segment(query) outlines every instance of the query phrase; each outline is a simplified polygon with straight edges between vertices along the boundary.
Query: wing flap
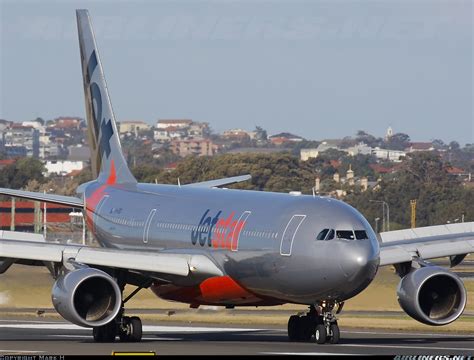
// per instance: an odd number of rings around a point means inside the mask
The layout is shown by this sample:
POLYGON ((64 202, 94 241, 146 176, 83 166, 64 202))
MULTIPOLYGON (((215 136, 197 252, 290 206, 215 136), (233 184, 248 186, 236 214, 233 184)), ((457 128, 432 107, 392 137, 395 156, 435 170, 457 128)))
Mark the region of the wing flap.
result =
POLYGON ((194 183, 184 185, 182 186, 195 187, 202 187, 206 188, 219 187, 225 186, 241 182, 251 179, 251 174, 247 174, 245 175, 225 178, 206 181, 194 183))
POLYGON ((185 258, 171 254, 137 252, 133 251, 119 250, 100 248, 89 248, 81 248, 75 259, 76 262, 92 265, 110 267, 117 267, 141 271, 147 271, 151 272, 182 276, 187 276, 189 273, 189 267, 185 258))
POLYGON ((4 188, 0 188, 0 195, 6 195, 14 197, 24 198, 24 199, 40 201, 52 203, 74 207, 78 208, 82 208, 84 205, 82 200, 76 197, 43 193, 8 189, 4 188))

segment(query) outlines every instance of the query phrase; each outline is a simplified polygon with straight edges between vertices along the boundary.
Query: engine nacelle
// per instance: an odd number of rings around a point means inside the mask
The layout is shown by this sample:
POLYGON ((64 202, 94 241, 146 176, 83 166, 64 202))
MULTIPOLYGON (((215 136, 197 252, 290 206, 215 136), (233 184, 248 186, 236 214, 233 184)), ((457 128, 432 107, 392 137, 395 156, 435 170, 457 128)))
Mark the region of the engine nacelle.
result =
POLYGON ((67 320, 80 326, 89 327, 96 327, 106 324, 115 318, 121 307, 121 292, 116 282, 106 273, 100 270, 92 268, 83 268, 69 272, 57 279, 52 288, 52 303, 59 314, 67 320))
POLYGON ((412 271, 402 278, 397 289, 398 300, 400 305, 405 312, 413 318, 425 324, 437 326, 449 324, 458 318, 464 310, 466 303, 466 291, 462 280, 455 274, 443 268, 436 266, 427 266, 412 271))

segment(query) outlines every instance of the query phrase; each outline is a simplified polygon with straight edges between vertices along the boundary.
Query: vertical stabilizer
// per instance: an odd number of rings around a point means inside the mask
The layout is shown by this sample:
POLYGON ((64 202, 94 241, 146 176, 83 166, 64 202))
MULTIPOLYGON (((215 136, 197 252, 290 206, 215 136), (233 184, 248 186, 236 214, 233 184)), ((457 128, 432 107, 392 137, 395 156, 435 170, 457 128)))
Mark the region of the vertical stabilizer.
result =
POLYGON ((91 151, 91 164, 93 176, 101 182, 124 184, 136 182, 128 167, 122 152, 119 137, 101 62, 100 60, 89 14, 87 10, 76 10, 82 68, 89 143, 91 151))

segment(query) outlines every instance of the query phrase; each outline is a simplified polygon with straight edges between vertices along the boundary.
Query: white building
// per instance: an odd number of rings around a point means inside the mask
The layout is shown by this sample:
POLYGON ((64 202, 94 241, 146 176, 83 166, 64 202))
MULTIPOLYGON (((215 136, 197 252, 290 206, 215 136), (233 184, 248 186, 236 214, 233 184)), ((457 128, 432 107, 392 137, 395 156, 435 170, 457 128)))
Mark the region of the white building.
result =
POLYGON ((309 148, 307 149, 301 149, 300 152, 300 158, 302 161, 306 161, 310 159, 311 158, 317 158, 319 154, 319 152, 317 149, 313 148, 309 148))
POLYGON ((31 127, 38 130, 40 132, 42 132, 43 131, 45 127, 41 124, 41 122, 34 120, 30 121, 23 121, 21 125, 25 127, 31 127))
POLYGON ((360 143, 356 145, 343 150, 344 151, 345 151, 351 156, 355 156, 359 154, 364 155, 369 155, 371 154, 373 149, 371 147, 366 144, 362 142, 360 142, 360 143))
POLYGON ((377 147, 372 150, 372 154, 379 159, 389 160, 390 161, 397 162, 401 162, 400 158, 406 156, 406 152, 397 150, 381 149, 377 147))
POLYGON ((70 173, 75 170, 82 170, 84 167, 84 162, 80 161, 59 160, 57 161, 46 161, 45 167, 46 169, 45 176, 54 174, 63 176, 70 173))
POLYGON ((149 130, 151 126, 143 121, 123 121, 119 123, 119 133, 122 134, 126 134, 128 133, 135 134, 140 131, 149 130))
POLYGON ((192 122, 192 120, 188 119, 175 119, 169 120, 165 119, 161 119, 157 121, 156 128, 161 129, 167 128, 170 127, 187 128, 191 126, 192 122))
POLYGON ((187 130, 184 128, 182 128, 170 126, 171 127, 163 128, 159 128, 154 130, 154 140, 157 141, 170 141, 176 139, 184 139, 187 135, 187 130))

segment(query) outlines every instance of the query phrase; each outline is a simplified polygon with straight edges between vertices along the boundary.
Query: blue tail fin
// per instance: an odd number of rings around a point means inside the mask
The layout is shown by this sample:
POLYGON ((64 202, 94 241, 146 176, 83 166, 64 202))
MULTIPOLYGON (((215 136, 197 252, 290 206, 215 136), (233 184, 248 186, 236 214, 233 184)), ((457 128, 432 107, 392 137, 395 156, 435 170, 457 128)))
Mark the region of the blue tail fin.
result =
POLYGON ((122 152, 116 124, 104 75, 102 65, 100 60, 89 14, 87 10, 76 10, 84 88, 89 144, 91 151, 91 164, 93 176, 101 182, 122 184, 137 183, 129 169, 122 152))

